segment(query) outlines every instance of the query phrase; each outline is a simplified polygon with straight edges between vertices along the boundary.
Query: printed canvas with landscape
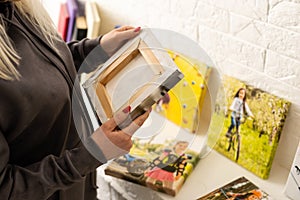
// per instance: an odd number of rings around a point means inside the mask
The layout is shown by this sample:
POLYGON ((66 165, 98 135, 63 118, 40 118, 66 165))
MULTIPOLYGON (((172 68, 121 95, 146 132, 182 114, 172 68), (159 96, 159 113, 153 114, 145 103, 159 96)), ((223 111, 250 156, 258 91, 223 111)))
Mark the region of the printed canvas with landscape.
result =
POLYGON ((274 157, 282 131, 290 104, 289 102, 283 99, 246 84, 238 80, 228 76, 224 76, 221 90, 225 92, 219 92, 216 102, 215 111, 212 118, 212 124, 210 128, 208 140, 208 145, 238 164, 244 167, 258 176, 264 179, 268 178, 274 157))
POLYGON ((134 135, 133 146, 130 153, 113 160, 105 170, 106 174, 127 180, 173 196, 175 196, 200 159, 199 155, 205 142, 205 135, 197 134, 197 128, 204 95, 206 91, 205 83, 208 79, 210 68, 202 63, 196 63, 170 51, 169 54, 185 77, 159 101, 153 106, 153 110, 145 123, 134 135))
POLYGON ((245 177, 241 177, 225 185, 198 199, 199 200, 271 200, 272 198, 266 193, 246 178, 245 177))

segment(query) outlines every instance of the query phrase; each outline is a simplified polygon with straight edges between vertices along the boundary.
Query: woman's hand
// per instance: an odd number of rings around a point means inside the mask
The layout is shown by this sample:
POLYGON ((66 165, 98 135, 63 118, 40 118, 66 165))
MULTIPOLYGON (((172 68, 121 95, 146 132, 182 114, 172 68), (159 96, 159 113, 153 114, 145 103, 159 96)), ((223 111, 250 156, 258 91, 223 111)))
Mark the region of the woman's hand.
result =
POLYGON ((141 28, 139 27, 135 28, 130 26, 122 26, 122 27, 115 29, 109 32, 102 36, 101 41, 100 39, 100 44, 106 53, 110 56, 111 56, 128 40, 138 35, 140 31, 141 28))
POLYGON ((102 152, 105 158, 99 158, 101 163, 105 163, 106 161, 128 153, 131 147, 132 147, 132 143, 131 138, 137 129, 141 127, 144 122, 148 117, 151 111, 151 110, 146 111, 146 112, 138 117, 134 120, 126 127, 121 130, 117 130, 118 125, 122 123, 126 119, 129 117, 130 107, 126 107, 122 112, 115 114, 115 116, 104 123, 93 133, 91 137, 95 142, 102 152))

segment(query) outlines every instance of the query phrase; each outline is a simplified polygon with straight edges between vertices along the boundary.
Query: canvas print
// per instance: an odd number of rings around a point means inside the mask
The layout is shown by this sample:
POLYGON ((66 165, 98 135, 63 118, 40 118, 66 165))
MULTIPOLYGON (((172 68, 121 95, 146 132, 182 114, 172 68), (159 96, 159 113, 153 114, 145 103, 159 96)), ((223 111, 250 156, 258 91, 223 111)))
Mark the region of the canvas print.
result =
POLYGON ((189 176, 200 159, 200 155, 202 148, 205 143, 205 136, 197 133, 197 126, 203 102, 203 97, 206 92, 205 83, 209 76, 209 67, 202 63, 198 62, 193 62, 180 55, 174 53, 170 51, 169 54, 184 75, 183 79, 153 106, 153 110, 148 119, 140 129, 134 134, 133 146, 129 154, 127 154, 111 161, 105 171, 106 174, 127 180, 150 188, 154 190, 174 196, 178 193, 181 187, 189 176))
MULTIPOLYGON (((129 154, 127 154, 111 161, 105 171, 106 175, 111 175, 120 178, 148 187, 154 190, 174 196, 178 193, 181 187, 196 165, 199 160, 199 155, 204 138, 201 137, 189 132, 173 123, 156 112, 152 112, 149 118, 153 120, 151 126, 147 127, 147 131, 156 131, 156 125, 163 121, 163 127, 159 129, 159 134, 153 136, 149 139, 143 139, 135 138, 133 142, 133 146, 129 154)), ((142 128, 137 131, 137 135, 141 131, 146 131, 142 128)))
POLYGON ((270 200, 272 199, 269 195, 254 184, 246 178, 245 177, 241 177, 229 183, 222 187, 217 189, 206 195, 202 197, 198 198, 198 200, 270 200))
POLYGON ((294 200, 299 199, 300 195, 300 143, 299 143, 295 156, 293 163, 291 167, 287 182, 284 190, 286 195, 290 198, 294 200))
POLYGON ((177 66, 166 51, 160 50, 161 47, 150 29, 142 29, 140 34, 128 41, 112 56, 102 65, 99 66, 86 81, 82 84, 94 110, 102 123, 113 117, 114 114, 124 109, 130 105, 131 106, 130 119, 123 122, 125 124, 119 124, 120 128, 125 127, 130 121, 143 113, 161 98, 183 78, 183 74, 179 71, 177 66))
POLYGON ((197 124, 198 120, 199 110, 202 107, 204 98, 206 91, 206 83, 210 74, 211 68, 204 63, 198 62, 185 57, 182 55, 177 54, 169 50, 169 54, 176 64, 180 70, 184 75, 183 79, 179 82, 162 98, 158 102, 155 107, 155 111, 166 117, 168 119, 181 127, 186 129, 190 132, 195 133, 197 129, 197 124))
POLYGON ((224 92, 219 94, 212 119, 212 124, 210 128, 208 140, 208 145, 235 162, 249 170, 258 176, 264 179, 268 178, 272 163, 278 144, 289 108, 290 103, 283 99, 246 84, 234 78, 227 76, 223 76, 223 88, 224 92))

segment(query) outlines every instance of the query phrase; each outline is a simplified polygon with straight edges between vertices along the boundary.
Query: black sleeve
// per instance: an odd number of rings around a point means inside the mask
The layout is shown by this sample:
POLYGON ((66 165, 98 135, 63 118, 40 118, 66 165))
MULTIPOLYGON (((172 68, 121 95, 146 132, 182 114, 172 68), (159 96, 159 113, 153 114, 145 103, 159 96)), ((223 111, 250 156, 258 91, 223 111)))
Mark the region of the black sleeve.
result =
POLYGON ((74 63, 77 70, 83 72, 87 72, 92 70, 99 65, 105 62, 109 57, 105 51, 104 51, 100 45, 100 41, 102 36, 97 37, 99 38, 92 39, 88 39, 86 38, 80 41, 73 41, 68 43, 68 46, 70 50, 73 57, 74 63))
POLYGON ((0 165, 0 195, 1 199, 20 199, 24 200, 31 199, 46 199, 53 194, 56 190, 66 189, 73 184, 82 180, 86 174, 96 169, 101 163, 88 152, 83 145, 80 147, 65 152, 61 157, 57 157, 50 155, 38 162, 25 167, 18 166, 10 164, 9 161, 10 152, 8 144, 2 132, 0 130, 0 156, 1 160, 0 165))

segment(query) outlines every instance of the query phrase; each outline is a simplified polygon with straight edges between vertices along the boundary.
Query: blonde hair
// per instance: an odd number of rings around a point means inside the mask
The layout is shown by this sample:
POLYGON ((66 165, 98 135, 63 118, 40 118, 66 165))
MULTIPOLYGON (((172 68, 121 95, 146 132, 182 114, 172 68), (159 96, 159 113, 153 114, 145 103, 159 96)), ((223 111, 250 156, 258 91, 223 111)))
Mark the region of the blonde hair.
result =
MULTIPOLYGON (((54 46, 54 41, 60 39, 53 23, 47 12, 42 5, 39 0, 21 0, 19 1, 13 1, 15 6, 21 14, 24 17, 36 27, 39 32, 43 35, 47 42, 54 50, 58 52, 58 49, 54 46)), ((1 47, 0 56, 0 78, 7 80, 19 80, 21 76, 16 67, 18 66, 21 58, 15 49, 11 40, 7 34, 5 24, 0 14, 0 49, 1 47)))

